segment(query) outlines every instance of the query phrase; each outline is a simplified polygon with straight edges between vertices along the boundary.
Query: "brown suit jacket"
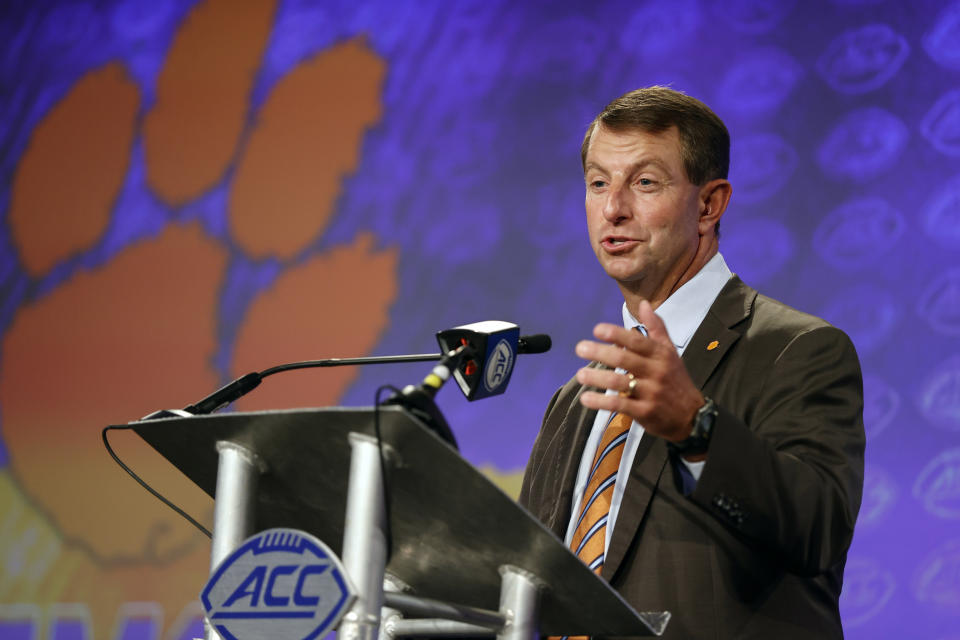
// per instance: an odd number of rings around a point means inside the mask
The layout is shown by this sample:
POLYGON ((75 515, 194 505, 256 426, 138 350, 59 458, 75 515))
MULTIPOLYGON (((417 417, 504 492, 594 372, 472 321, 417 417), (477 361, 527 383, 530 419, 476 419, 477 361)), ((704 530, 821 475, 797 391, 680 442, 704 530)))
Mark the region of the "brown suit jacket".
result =
MULTIPOLYGON (((665 441, 647 434, 641 439, 601 574, 638 610, 668 610, 673 613, 664 638, 842 638, 838 605, 844 564, 861 498, 863 470, 862 380, 857 356, 848 336, 825 322, 760 295, 735 277, 728 282, 686 348, 683 359, 695 383, 717 403, 720 411, 703 472, 692 495, 684 496, 665 441)), ((577 402, 584 388, 572 379, 552 399, 526 469, 519 501, 562 539, 567 526, 578 465, 596 413, 577 402)))

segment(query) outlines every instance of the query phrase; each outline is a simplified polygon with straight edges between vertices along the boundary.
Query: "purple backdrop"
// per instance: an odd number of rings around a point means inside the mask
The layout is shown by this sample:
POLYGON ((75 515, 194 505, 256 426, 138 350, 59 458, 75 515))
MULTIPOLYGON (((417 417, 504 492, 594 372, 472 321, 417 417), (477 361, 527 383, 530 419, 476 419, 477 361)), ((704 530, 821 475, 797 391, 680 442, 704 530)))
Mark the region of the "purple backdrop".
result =
MULTIPOLYGON (((449 388, 440 399, 468 460, 512 473, 523 467, 548 398, 579 366, 571 348, 598 321, 619 319, 619 293, 594 262, 583 223, 579 146, 584 126, 609 99, 637 86, 666 82, 712 105, 731 129, 733 200, 723 223, 721 249, 734 272, 764 293, 827 319, 853 336, 864 368, 868 443, 865 494, 841 600, 848 638, 955 638, 960 620, 960 65, 960 1, 692 0, 593 3, 437 2, 303 2, 281 2, 251 100, 259 106, 277 80, 297 63, 345 38, 365 33, 369 45, 387 64, 381 121, 365 136, 358 168, 345 182, 335 218, 315 250, 337 245, 368 229, 399 247, 397 299, 375 354, 433 351, 435 330, 481 319, 511 319, 526 332, 550 332, 556 345, 549 355, 520 359, 507 395, 470 405, 449 388)), ((122 60, 149 104, 167 48, 193 2, 89 2, 8 2, 0 11, 0 212, 8 211, 13 173, 35 126, 83 73, 110 60, 122 60)), ((7 330, 21 305, 41 299, 82 266, 107 261, 127 244, 194 214, 210 235, 227 245, 224 185, 191 210, 174 213, 144 187, 142 154, 135 153, 126 188, 114 211, 109 239, 42 277, 30 277, 18 261, 6 220, 0 227, 0 333, 7 330)), ((238 325, 255 295, 274 280, 279 266, 235 255, 221 291, 218 367, 226 378, 238 325)), ((422 365, 362 371, 341 402, 367 406, 378 384, 412 382, 423 374, 422 365)), ((128 628, 125 637, 153 637, 128 628)))

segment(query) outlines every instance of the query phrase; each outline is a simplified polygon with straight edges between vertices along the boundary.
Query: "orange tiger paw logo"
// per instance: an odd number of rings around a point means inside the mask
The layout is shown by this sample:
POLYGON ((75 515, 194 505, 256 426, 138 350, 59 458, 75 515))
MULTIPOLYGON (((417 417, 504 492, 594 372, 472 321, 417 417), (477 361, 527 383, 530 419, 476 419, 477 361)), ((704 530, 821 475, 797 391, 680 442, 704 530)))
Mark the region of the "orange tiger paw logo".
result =
MULTIPOLYGON (((20 490, 62 540, 62 558, 51 565, 46 600, 90 601, 97 635, 106 634, 119 603, 139 598, 162 603, 171 619, 200 589, 206 574, 206 540, 134 483, 107 458, 98 437, 102 426, 134 419, 157 408, 186 406, 216 388, 223 379, 299 358, 368 354, 388 323, 388 311, 396 295, 397 253, 366 232, 346 244, 319 251, 316 247, 335 214, 342 181, 357 168, 365 132, 379 120, 385 65, 360 38, 343 42, 305 60, 277 81, 257 108, 250 98, 274 19, 273 1, 205 0, 187 14, 169 50, 150 103, 118 62, 90 71, 76 83, 36 128, 15 173, 8 219, 22 267, 39 283, 55 269, 70 273, 55 289, 38 293, 19 309, 3 339, 0 405, 3 438, 10 455, 9 470, 20 490), (163 228, 110 253, 120 218, 133 214, 116 205, 126 189, 143 189, 167 213, 163 228), (257 287, 230 268, 239 261, 272 273, 271 281, 246 307, 235 335, 224 338, 221 305, 225 285, 257 287), (226 192, 226 228, 212 229, 183 212, 218 188, 226 192), (146 175, 133 176, 131 156, 143 156, 146 175), (95 255, 112 255, 100 265, 95 255)), ((356 375, 347 368, 290 376, 280 385, 266 383, 238 406, 244 409, 334 405, 356 375)), ((132 435, 113 438, 124 460, 189 512, 209 519, 212 502, 132 435)))

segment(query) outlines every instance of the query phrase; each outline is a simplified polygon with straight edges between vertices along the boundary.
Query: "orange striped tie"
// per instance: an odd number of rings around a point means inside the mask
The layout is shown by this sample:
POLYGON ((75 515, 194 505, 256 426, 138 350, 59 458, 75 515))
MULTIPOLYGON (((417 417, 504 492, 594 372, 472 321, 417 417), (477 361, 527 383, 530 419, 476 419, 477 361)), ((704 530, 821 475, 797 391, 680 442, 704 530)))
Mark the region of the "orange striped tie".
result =
POLYGON ((607 524, 617 474, 623 454, 624 446, 632 421, 630 416, 623 414, 613 414, 606 425, 594 458, 586 488, 582 500, 581 510, 571 542, 570 548, 590 569, 599 575, 603 565, 605 554, 605 543, 607 524))

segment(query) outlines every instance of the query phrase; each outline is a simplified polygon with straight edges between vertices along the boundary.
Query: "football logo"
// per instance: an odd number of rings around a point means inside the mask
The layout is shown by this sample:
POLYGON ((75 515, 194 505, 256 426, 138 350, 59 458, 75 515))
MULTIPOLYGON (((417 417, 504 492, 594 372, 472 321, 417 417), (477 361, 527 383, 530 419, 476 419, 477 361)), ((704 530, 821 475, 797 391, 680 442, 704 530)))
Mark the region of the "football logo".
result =
POLYGON ((247 539, 216 568, 201 594, 201 601, 208 620, 224 638, 232 640, 257 639, 270 637, 306 640, 321 637, 336 625, 355 599, 355 593, 338 558, 318 539, 301 531, 290 529, 269 529, 247 539))

